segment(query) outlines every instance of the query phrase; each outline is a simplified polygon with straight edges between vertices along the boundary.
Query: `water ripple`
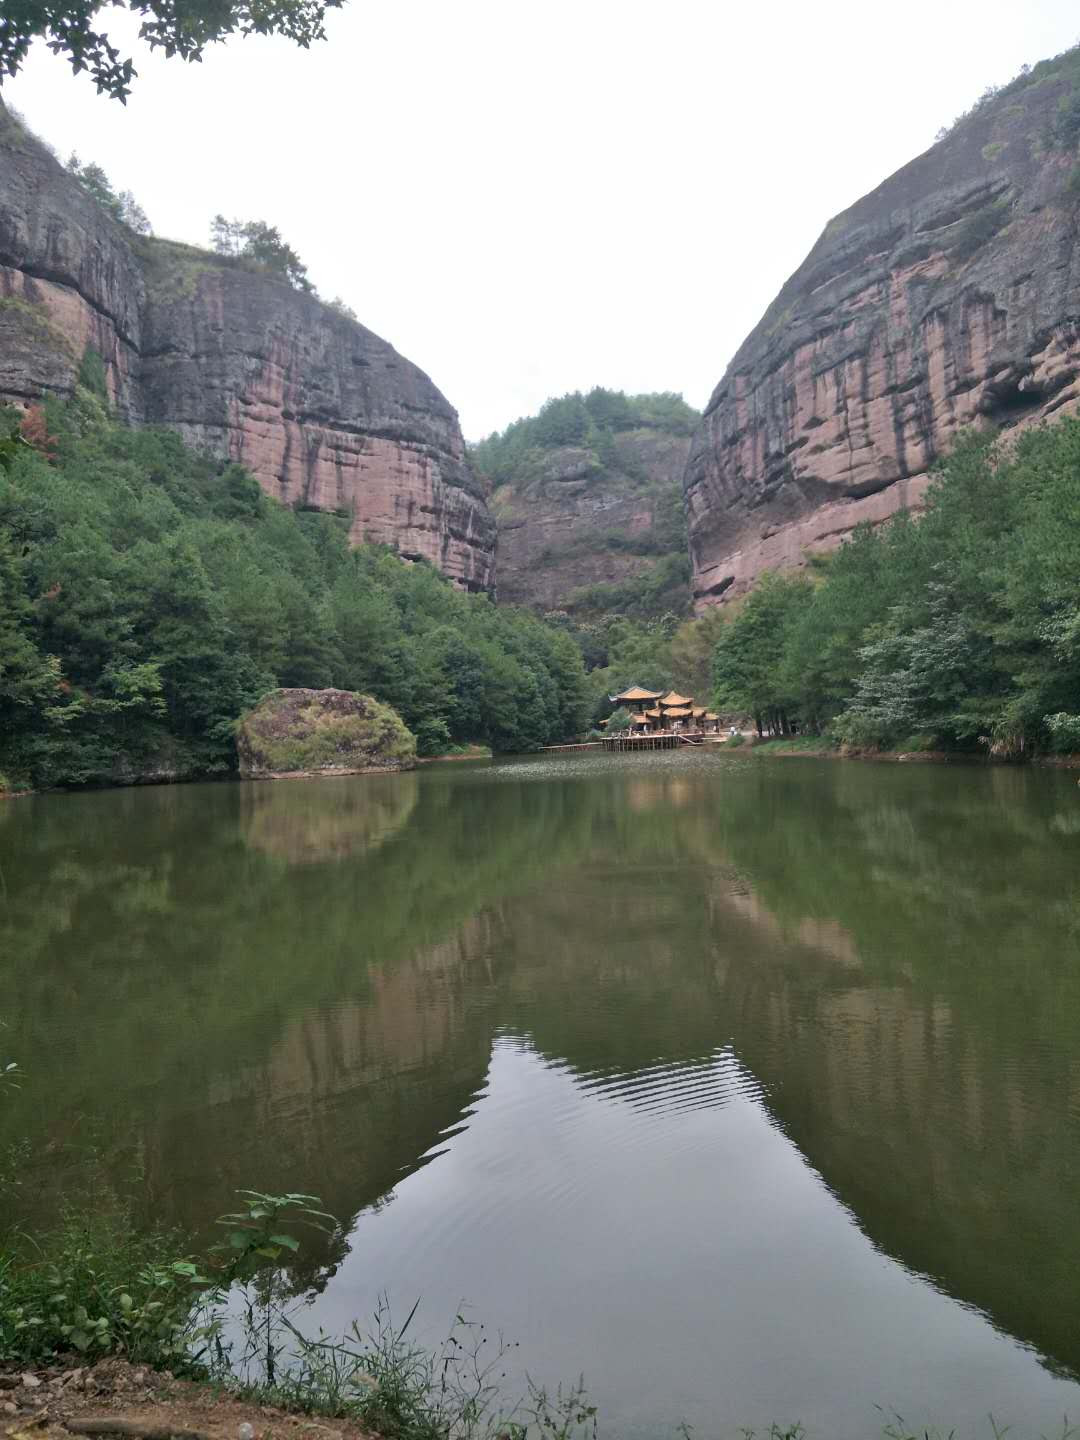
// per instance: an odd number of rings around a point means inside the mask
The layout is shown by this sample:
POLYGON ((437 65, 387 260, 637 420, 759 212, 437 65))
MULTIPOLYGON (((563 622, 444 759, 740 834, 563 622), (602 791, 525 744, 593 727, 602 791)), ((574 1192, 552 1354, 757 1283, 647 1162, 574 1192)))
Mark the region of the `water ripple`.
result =
POLYGON ((739 1062, 729 1047, 721 1047, 705 1056, 686 1060, 661 1062, 644 1070, 629 1072, 588 1072, 578 1076, 578 1086, 583 1092, 606 1100, 623 1102, 640 1113, 658 1118, 685 1111, 724 1107, 736 1099, 761 1099, 761 1085, 739 1062))

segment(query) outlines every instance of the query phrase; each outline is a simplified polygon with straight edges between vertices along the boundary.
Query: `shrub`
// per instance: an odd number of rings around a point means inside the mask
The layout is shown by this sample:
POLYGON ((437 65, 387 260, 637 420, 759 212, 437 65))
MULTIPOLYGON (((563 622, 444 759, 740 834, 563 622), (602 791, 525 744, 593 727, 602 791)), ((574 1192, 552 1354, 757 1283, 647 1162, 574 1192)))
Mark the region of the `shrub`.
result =
POLYGON ((119 1207, 102 1214, 67 1212, 58 1228, 29 1238, 20 1233, 0 1249, 0 1363, 43 1364, 59 1353, 74 1350, 92 1359, 108 1353, 123 1354, 134 1362, 187 1371, 195 1365, 190 1346, 195 1337, 198 1267, 183 1255, 183 1237, 173 1231, 139 1235, 128 1212, 119 1207))
POLYGON ((1045 722, 1055 750, 1066 752, 1080 750, 1080 715, 1062 712, 1047 716, 1045 722))

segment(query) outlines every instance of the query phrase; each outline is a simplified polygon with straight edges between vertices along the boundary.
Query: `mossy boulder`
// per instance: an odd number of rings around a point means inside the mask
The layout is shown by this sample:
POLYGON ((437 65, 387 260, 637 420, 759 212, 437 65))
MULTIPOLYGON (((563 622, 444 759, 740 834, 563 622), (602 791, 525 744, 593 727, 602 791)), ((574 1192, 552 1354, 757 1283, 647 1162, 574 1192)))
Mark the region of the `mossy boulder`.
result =
POLYGON ((238 722, 237 741, 241 774, 246 778, 270 778, 283 775, 350 774, 414 768, 417 741, 394 710, 369 696, 337 689, 279 689, 268 694, 238 722))

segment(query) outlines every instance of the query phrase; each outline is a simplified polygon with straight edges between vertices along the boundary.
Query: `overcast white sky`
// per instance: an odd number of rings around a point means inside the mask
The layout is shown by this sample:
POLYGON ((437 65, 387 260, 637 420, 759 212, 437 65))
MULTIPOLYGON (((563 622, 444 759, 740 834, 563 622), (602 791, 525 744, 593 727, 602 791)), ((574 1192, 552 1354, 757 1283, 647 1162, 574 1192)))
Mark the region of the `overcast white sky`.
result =
MULTIPOLYGON (((214 212, 275 223, 303 257, 322 295, 347 299, 364 323, 425 369, 460 412, 465 435, 475 439, 565 391, 599 384, 633 391, 674 389, 701 407, 739 344, 830 218, 930 144, 936 131, 994 83, 1080 39, 1076 0, 853 0, 749 0, 545 0, 351 0, 328 20, 328 42, 305 53, 281 40, 233 40, 193 67, 136 50, 139 76, 127 108, 103 97, 40 44, 3 94, 65 158, 73 147, 135 193, 160 234, 204 244, 214 212)), ((130 37, 135 28, 119 10, 107 20, 130 37)))

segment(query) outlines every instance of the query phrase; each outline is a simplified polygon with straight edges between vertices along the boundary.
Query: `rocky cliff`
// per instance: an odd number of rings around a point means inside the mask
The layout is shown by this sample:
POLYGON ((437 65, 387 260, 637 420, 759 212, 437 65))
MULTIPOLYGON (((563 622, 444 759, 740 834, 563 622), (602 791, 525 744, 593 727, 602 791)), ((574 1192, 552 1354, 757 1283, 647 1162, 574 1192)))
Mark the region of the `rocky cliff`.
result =
POLYGON ((548 400, 536 416, 521 419, 473 447, 472 458, 490 491, 499 533, 499 600, 545 610, 568 610, 580 618, 603 613, 683 612, 690 604, 681 483, 691 436, 700 415, 674 393, 631 395, 598 387, 585 394, 576 392, 548 400))
POLYGON ((1080 162, 1080 48, 1039 66, 981 102, 936 145, 833 220, 738 352, 713 395, 693 443, 684 479, 696 602, 700 606, 738 595, 765 569, 798 565, 807 551, 833 548, 861 521, 877 523, 902 508, 919 506, 930 467, 962 427, 976 424, 1006 427, 1053 415, 1080 397, 1080 162))
POLYGON ((248 466, 268 493, 288 504, 348 513, 353 540, 393 544, 406 559, 426 558, 465 589, 489 590, 494 579, 494 525, 466 459, 456 413, 426 375, 366 328, 263 271, 173 242, 136 237, 115 222, 0 104, 0 399, 24 403, 46 393, 70 393, 88 347, 103 358, 110 397, 123 419, 170 425, 192 442, 248 466))
POLYGON ((654 567, 661 556, 683 551, 679 487, 689 448, 689 437, 639 429, 616 436, 606 465, 587 447, 563 445, 545 453, 539 474, 527 484, 502 486, 492 495, 499 531, 499 597, 504 602, 526 604, 545 610, 576 608, 582 591, 597 584, 624 584, 654 567))

